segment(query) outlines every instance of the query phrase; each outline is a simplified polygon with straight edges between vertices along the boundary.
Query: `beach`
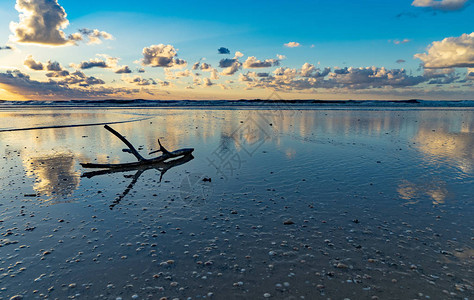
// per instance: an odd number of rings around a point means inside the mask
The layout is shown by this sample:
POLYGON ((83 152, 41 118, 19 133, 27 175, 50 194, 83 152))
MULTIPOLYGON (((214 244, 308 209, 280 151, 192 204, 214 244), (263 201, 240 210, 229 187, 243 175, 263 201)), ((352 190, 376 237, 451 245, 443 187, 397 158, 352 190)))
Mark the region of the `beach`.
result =
POLYGON ((161 299, 376 299, 472 299, 474 288, 473 258, 474 254, 474 109, 470 107, 293 107, 280 104, 274 107, 227 108, 81 107, 10 107, 0 109, 0 271, 0 300, 20 295, 25 299, 161 299), (80 163, 123 163, 136 161, 135 156, 122 151, 126 145, 103 127, 108 124, 128 139, 143 156, 159 148, 157 138, 170 151, 182 148, 194 148, 193 156, 183 161, 141 170, 107 173, 90 173, 98 170, 82 168, 80 163))

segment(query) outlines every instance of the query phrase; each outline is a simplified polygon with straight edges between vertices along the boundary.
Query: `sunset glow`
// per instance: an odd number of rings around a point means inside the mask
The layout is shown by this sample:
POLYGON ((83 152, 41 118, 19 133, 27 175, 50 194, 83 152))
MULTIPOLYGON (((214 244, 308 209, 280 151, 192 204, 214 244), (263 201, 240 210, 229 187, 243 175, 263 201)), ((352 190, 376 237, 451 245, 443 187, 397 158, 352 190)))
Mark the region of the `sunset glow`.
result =
POLYGON ((210 1, 198 2, 188 1, 164 5, 155 1, 130 2, 54 0, 1 1, 0 8, 0 99, 15 100, 103 99, 107 98, 128 99, 264 99, 275 90, 285 99, 399 99, 456 100, 473 98, 474 36, 472 25, 473 7, 468 0, 367 2, 361 3, 350 1, 309 1, 260 3, 246 2, 238 4, 242 9, 227 8, 224 14, 221 7, 210 1))

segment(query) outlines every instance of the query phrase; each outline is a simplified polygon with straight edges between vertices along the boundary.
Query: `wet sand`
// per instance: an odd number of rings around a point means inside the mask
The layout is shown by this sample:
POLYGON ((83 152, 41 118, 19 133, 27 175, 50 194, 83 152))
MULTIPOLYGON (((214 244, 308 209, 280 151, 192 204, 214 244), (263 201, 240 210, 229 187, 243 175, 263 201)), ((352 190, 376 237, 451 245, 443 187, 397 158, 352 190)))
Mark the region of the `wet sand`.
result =
POLYGON ((474 223, 474 109, 356 109, 278 110, 108 109, 80 109, 71 114, 67 109, 41 109, 0 111, 0 129, 60 126, 65 127, 0 133, 0 189, 0 298, 4 300, 19 294, 25 299, 49 298, 72 299, 263 299, 473 299, 474 223), (135 161, 134 156, 120 151, 126 146, 101 126, 66 127, 76 124, 123 122, 140 118, 150 119, 112 125, 144 154, 157 149, 157 137, 170 150, 194 147, 194 159, 167 169, 160 182, 161 169, 83 176, 88 170, 80 167, 79 162, 113 163, 135 161))

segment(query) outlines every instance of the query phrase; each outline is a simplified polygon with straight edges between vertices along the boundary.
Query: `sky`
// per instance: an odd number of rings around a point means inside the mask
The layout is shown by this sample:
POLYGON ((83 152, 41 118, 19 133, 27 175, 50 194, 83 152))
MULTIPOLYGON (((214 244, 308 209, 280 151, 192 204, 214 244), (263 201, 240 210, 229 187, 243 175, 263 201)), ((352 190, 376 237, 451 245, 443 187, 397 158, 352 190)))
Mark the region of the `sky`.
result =
POLYGON ((56 0, 2 0, 0 4, 0 100, 130 99, 271 99, 276 96, 281 99, 372 100, 424 99, 429 100, 474 100, 474 0, 336 0, 252 1, 242 0, 237 3, 220 3, 208 1, 190 1, 56 0))

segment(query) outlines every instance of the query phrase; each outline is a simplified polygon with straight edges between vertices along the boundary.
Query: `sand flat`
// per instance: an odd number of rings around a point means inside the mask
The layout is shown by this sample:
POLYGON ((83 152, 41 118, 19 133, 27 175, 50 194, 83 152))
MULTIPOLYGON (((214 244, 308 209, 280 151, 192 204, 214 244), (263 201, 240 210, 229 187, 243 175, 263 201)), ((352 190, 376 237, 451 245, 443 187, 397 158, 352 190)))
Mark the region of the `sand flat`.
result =
POLYGON ((136 160, 132 155, 122 152, 124 144, 101 126, 86 126, 0 132, 0 212, 0 299, 22 294, 26 299, 43 298, 124 299, 167 298, 192 299, 257 299, 268 297, 275 299, 371 299, 470 299, 473 293, 474 163, 474 112, 473 108, 399 109, 388 108, 368 109, 225 109, 221 110, 140 108, 100 109, 30 109, 26 112, 16 108, 0 110, 0 129, 10 129, 109 122, 135 121, 111 125, 145 154, 158 148, 157 137, 169 150, 194 147, 194 159, 169 168, 160 180, 160 170, 132 171, 85 177, 79 162, 116 163, 136 160))

